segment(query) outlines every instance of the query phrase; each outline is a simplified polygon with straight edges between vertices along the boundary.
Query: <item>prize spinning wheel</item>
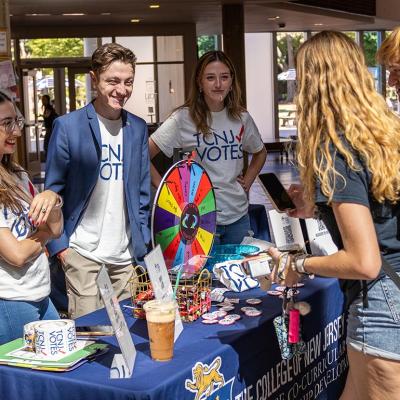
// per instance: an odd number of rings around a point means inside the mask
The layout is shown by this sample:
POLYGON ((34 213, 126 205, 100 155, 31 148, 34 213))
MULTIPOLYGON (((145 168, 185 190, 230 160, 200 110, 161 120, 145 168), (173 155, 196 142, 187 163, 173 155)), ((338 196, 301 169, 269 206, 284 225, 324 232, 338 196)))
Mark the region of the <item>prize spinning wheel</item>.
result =
POLYGON ((152 215, 152 238, 153 246, 160 244, 165 260, 168 269, 176 265, 187 262, 193 255, 208 255, 211 250, 216 229, 216 204, 214 191, 209 177, 204 168, 190 158, 178 162, 171 167, 165 175, 159 187, 155 197, 152 215))

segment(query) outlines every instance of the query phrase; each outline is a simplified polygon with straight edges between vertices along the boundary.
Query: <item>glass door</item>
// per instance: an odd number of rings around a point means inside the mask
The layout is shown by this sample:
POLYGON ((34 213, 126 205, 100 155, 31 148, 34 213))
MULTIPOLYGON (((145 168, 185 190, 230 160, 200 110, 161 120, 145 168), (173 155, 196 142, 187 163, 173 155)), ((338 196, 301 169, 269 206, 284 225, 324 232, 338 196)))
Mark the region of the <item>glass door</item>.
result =
POLYGON ((39 109, 36 83, 36 70, 23 70, 23 102, 24 116, 26 123, 24 130, 26 147, 26 167, 31 177, 34 178, 40 176, 41 169, 40 152, 40 141, 41 125, 38 121, 38 114, 39 109))
POLYGON ((94 92, 91 84, 91 80, 89 72, 90 70, 89 68, 81 67, 68 67, 68 97, 69 101, 67 107, 69 112, 82 108, 90 102, 94 96, 94 92))

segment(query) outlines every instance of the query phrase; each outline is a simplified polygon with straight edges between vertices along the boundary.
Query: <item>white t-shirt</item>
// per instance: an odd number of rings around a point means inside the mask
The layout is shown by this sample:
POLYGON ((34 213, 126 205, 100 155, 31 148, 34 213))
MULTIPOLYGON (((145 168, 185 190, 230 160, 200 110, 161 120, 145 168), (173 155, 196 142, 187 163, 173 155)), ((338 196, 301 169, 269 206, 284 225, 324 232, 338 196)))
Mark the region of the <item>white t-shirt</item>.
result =
POLYGON ((203 166, 209 175, 212 183, 215 188, 217 207, 217 223, 221 225, 228 225, 238 220, 248 212, 248 202, 247 195, 242 187, 237 181, 237 177, 243 172, 243 152, 254 153, 261 151, 264 145, 256 125, 248 112, 243 112, 240 120, 229 118, 226 108, 219 112, 212 112, 211 133, 207 135, 198 132, 189 115, 189 111, 186 107, 178 110, 165 121, 151 137, 155 143, 166 156, 172 157, 174 148, 181 148, 185 150, 196 150, 195 160, 203 166))
POLYGON ((100 128, 102 143, 102 153, 99 177, 83 216, 80 222, 70 238, 70 246, 83 256, 97 262, 116 265, 129 265, 132 261, 131 232, 129 228, 124 193, 123 168, 123 139, 122 120, 109 120, 97 114, 100 128))
MULTIPOLYGON (((10 300, 35 301, 40 301, 49 295, 50 291, 50 274, 47 256, 43 252, 35 259, 30 261, 23 267, 18 267, 8 264, 5 260, 0 257, 0 298, 10 300)), ((5 228, 9 229, 17 240, 20 241, 30 237, 36 230, 30 222, 28 218, 29 205, 22 200, 23 212, 15 214, 11 210, 0 204, 0 228, 5 228)), ((28 193, 33 194, 33 186, 29 181, 27 174, 24 172, 20 180, 17 176, 17 181, 20 181, 23 189, 28 193)))

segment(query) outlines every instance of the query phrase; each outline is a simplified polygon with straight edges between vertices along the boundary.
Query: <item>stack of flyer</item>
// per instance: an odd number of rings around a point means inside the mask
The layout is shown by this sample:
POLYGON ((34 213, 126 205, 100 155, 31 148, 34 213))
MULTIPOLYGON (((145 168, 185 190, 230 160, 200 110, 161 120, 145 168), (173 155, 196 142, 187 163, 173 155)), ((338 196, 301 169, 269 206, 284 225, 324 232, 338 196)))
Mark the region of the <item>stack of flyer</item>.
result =
POLYGON ((0 346, 0 365, 4 365, 27 368, 41 370, 56 372, 66 372, 74 369, 86 362, 91 360, 100 355, 105 353, 108 349, 107 344, 101 344, 90 341, 77 341, 77 347, 75 351, 65 356, 61 355, 59 358, 50 360, 45 358, 45 356, 36 354, 35 352, 25 350, 24 345, 24 340, 20 338, 0 346))

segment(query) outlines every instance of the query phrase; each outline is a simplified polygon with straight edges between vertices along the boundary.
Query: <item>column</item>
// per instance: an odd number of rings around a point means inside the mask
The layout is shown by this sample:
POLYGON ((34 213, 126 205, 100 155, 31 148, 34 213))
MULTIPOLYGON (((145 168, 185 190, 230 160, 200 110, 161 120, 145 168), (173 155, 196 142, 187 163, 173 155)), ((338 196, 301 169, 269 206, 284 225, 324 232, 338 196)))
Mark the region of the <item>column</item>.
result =
POLYGON ((245 50, 244 27, 244 8, 242 4, 224 4, 222 7, 222 20, 223 42, 223 48, 225 53, 230 57, 234 64, 238 77, 242 91, 242 97, 243 103, 246 107, 246 85, 245 62, 245 50))
POLYGON ((9 0, 0 0, 0 56, 0 60, 11 59, 11 44, 10 25, 9 4, 9 0))

